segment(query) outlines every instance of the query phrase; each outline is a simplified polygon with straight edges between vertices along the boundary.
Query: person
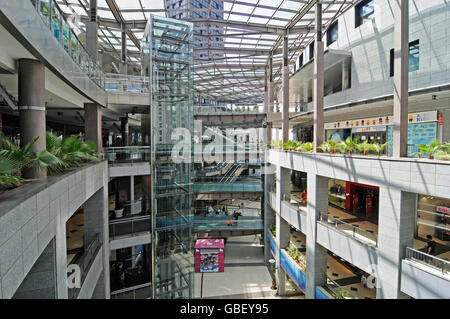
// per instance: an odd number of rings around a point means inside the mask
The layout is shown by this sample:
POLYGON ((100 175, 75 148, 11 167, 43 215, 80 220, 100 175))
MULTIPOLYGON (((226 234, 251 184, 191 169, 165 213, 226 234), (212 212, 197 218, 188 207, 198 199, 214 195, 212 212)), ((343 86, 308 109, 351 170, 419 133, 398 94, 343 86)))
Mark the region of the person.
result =
POLYGON ((431 235, 427 235, 428 242, 427 244, 426 253, 430 255, 434 255, 435 253, 436 242, 433 240, 431 235))

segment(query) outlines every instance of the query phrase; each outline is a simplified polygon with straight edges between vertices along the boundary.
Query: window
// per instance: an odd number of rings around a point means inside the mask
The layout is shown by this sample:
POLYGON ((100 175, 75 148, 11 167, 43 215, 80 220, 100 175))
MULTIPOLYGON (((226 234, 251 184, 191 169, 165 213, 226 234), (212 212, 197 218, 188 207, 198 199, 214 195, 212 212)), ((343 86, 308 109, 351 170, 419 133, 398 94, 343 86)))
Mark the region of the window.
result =
POLYGON ((338 21, 336 21, 330 26, 327 32, 327 46, 338 40, 338 21))
POLYGON ((312 42, 311 43, 309 47, 309 58, 311 61, 314 57, 314 46, 315 42, 314 41, 312 42))
MULTIPOLYGON (((419 45, 419 40, 415 40, 415 41, 409 43, 409 72, 419 70, 419 64, 420 60, 419 58, 420 54, 419 45)), ((394 76, 394 49, 390 49, 390 77, 394 76)))
POLYGON ((299 67, 300 69, 303 65, 303 54, 301 54, 299 58, 299 67))
POLYGON ((368 21, 369 21, 373 18, 374 14, 374 1, 372 0, 365 0, 358 3, 355 7, 355 28, 356 28, 368 21))

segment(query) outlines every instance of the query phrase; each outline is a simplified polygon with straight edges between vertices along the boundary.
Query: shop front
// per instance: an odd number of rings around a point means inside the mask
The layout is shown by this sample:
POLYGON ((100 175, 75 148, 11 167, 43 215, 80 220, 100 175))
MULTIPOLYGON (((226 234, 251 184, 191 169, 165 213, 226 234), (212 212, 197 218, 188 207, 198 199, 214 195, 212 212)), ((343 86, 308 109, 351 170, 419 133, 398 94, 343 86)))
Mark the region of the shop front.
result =
POLYGON ((374 186, 367 185, 345 181, 330 179, 329 182, 329 203, 342 209, 356 216, 363 217, 367 219, 372 219, 376 222, 378 218, 378 210, 379 188, 374 186))
MULTIPOLYGON (((343 140, 350 136, 360 142, 368 141, 370 143, 378 143, 383 144, 388 142, 385 152, 388 156, 392 156, 393 148, 393 116, 379 116, 381 117, 371 118, 351 120, 327 123, 325 125, 326 136, 327 140, 332 140, 336 141, 343 140)), ((438 118, 438 111, 430 111, 426 112, 412 113, 408 115, 408 157, 416 156, 413 154, 418 151, 417 144, 428 144, 433 140, 437 138, 438 118)))
POLYGON ((224 239, 198 239, 195 245, 195 272, 199 273, 212 272, 224 272, 224 239))

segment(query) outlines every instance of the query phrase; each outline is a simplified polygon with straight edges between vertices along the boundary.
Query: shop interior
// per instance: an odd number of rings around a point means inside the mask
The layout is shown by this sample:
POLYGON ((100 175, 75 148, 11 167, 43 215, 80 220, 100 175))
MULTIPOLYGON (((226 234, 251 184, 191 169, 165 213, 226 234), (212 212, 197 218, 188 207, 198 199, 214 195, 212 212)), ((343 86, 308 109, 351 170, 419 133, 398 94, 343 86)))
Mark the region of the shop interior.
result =
POLYGON ((450 199, 439 198, 431 196, 418 195, 417 206, 416 225, 413 248, 427 253, 428 243, 430 239, 426 237, 431 235, 431 240, 435 242, 435 248, 430 254, 442 259, 449 261, 450 259, 450 199))

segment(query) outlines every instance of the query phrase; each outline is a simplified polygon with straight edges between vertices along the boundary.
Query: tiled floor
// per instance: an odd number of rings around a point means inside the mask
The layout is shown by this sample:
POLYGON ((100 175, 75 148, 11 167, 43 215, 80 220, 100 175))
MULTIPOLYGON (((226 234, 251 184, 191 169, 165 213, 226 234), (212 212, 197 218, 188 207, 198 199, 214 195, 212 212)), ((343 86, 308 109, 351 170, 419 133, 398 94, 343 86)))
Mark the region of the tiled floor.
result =
MULTIPOLYGON (((245 236, 241 237, 230 237, 225 247, 225 271, 222 273, 215 273, 195 274, 195 298, 217 298, 226 299, 230 298, 243 299, 266 298, 281 298, 275 295, 275 291, 271 290, 272 279, 267 268, 264 264, 263 250, 263 246, 259 244, 259 240, 257 236, 245 236)), ((298 295, 292 296, 296 293, 292 283, 287 283, 287 298, 302 298, 304 296, 298 295)))

